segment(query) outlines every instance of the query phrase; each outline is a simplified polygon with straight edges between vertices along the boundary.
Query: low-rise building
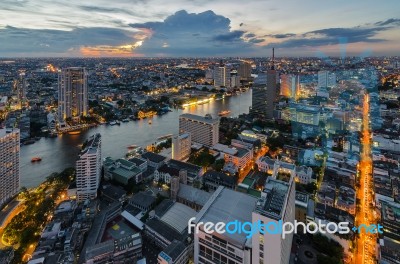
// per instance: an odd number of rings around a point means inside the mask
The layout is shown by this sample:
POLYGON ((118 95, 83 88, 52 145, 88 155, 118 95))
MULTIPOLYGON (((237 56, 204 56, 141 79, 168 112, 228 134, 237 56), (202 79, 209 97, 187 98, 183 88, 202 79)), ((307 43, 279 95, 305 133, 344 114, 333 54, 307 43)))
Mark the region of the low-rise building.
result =
POLYGON ((135 163, 122 159, 112 160, 111 158, 107 157, 104 162, 104 175, 105 179, 110 180, 114 180, 120 184, 127 185, 132 182, 134 183, 138 183, 142 181, 142 170, 137 167, 135 163))

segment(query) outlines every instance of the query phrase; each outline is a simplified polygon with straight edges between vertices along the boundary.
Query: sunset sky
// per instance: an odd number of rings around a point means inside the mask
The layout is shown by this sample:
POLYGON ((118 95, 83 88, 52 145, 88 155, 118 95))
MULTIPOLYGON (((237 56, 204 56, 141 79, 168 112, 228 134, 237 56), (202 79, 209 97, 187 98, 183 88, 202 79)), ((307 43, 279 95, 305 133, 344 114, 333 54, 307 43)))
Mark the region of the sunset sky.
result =
POLYGON ((194 0, 190 1, 174 0, 96 0, 90 1, 66 0, 0 0, 0 57, 97 57, 101 56, 150 57, 171 57, 190 56, 194 57, 213 56, 269 56, 271 47, 275 47, 278 56, 317 56, 321 54, 336 56, 344 53, 344 48, 348 55, 400 55, 400 1, 395 0, 381 1, 368 1, 337 0, 333 1, 299 0, 239 0, 194 0))

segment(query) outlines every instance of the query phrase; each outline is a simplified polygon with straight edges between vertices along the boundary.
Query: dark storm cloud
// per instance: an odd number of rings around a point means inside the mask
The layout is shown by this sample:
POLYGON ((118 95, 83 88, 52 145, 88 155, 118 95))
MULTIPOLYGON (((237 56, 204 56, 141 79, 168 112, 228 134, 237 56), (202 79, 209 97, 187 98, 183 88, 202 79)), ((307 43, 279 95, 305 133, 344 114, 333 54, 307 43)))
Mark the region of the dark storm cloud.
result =
POLYGON ((244 33, 244 31, 233 31, 228 33, 219 35, 213 37, 213 40, 221 42, 230 42, 240 40, 244 33))
POLYGON ((252 38, 256 36, 254 33, 248 33, 244 35, 246 38, 252 38))
POLYGON ((382 42, 386 40, 384 39, 374 37, 380 32, 388 29, 381 26, 368 27, 364 26, 364 27, 358 26, 360 27, 346 28, 333 28, 321 29, 312 31, 302 34, 279 34, 279 36, 273 35, 276 38, 283 37, 288 39, 282 42, 278 43, 271 43, 267 45, 267 47, 276 46, 274 47, 289 48, 309 46, 317 46, 332 45, 340 43, 338 42, 349 43, 355 43, 362 42, 371 43, 382 42))
POLYGON ((151 56, 163 55, 168 56, 215 56, 229 54, 244 54, 255 51, 253 43, 247 42, 241 38, 248 32, 240 30, 231 31, 231 20, 225 17, 217 14, 210 10, 200 13, 189 13, 184 10, 181 10, 170 16, 161 22, 152 22, 131 24, 130 26, 136 29, 151 31, 153 36, 145 41, 142 47, 138 48, 138 52, 151 56))

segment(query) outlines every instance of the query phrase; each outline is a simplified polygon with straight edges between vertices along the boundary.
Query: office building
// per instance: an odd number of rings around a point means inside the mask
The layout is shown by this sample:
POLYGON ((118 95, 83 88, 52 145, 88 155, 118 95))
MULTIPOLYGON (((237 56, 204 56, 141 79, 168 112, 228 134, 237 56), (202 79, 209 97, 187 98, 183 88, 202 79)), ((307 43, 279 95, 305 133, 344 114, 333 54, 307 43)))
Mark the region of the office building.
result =
POLYGON ((243 80, 249 80, 251 77, 251 72, 252 70, 251 63, 250 63, 246 61, 240 61, 239 67, 238 69, 238 73, 239 77, 243 80))
MULTIPOLYGON (((261 197, 258 201, 255 209, 252 214, 252 222, 273 223, 277 224, 281 220, 284 222, 294 222, 295 218, 295 185, 292 177, 288 182, 278 180, 270 176, 266 181, 264 190, 261 195, 261 197)), ((289 234, 283 239, 281 234, 260 233, 252 236, 252 263, 285 264, 289 263, 291 248, 293 237, 293 233, 289 234)))
POLYGON ((191 151, 191 137, 190 133, 185 133, 172 137, 172 159, 183 161, 188 159, 190 155, 191 151))
POLYGON ((331 73, 328 71, 319 71, 318 74, 318 88, 323 88, 332 87, 336 85, 336 74, 332 73, 331 73))
POLYGON ((76 163, 76 174, 77 196, 77 201, 83 201, 87 199, 93 199, 97 197, 97 190, 99 186, 101 174, 102 167, 101 148, 101 134, 95 134, 88 139, 84 144, 83 150, 82 150, 76 163))
MULTIPOLYGON (((204 225, 199 225, 199 232, 194 232, 194 263, 202 264, 209 263, 232 263, 236 264, 261 263, 257 261, 255 262, 251 260, 252 251, 251 238, 247 238, 245 233, 239 232, 230 234, 226 232, 221 234, 217 233, 211 234, 204 232, 204 225)), ((219 222, 228 222, 237 220, 242 223, 247 222, 251 222, 252 218, 252 212, 258 199, 243 193, 234 191, 221 186, 212 194, 212 196, 196 216, 195 224, 210 222, 215 224, 219 222)))
POLYGON ((230 79, 230 74, 225 66, 221 65, 219 66, 214 68, 214 86, 217 87, 227 87, 231 85, 229 85, 230 79))
POLYGON ((281 81, 280 94, 283 96, 294 99, 295 100, 298 98, 300 86, 299 80, 299 76, 290 74, 283 74, 285 75, 281 75, 281 81))
POLYGON ((19 192, 20 176, 19 162, 20 156, 20 133, 18 129, 0 129, 0 206, 7 202, 10 199, 19 192))
POLYGON ((266 94, 267 96, 266 90, 267 76, 265 73, 261 73, 257 75, 257 76, 254 80, 253 86, 252 89, 252 105, 250 111, 250 113, 255 115, 264 116, 266 112, 267 107, 266 102, 267 101, 266 94))
POLYGON ((27 84, 26 79, 25 72, 21 72, 23 73, 20 73, 18 78, 14 83, 14 93, 16 94, 18 101, 19 106, 22 107, 25 105, 26 101, 26 90, 27 84))
POLYGON ((182 114, 179 118, 179 133, 183 134, 184 133, 190 133, 192 141, 199 144, 206 146, 212 146, 218 143, 219 137, 219 125, 220 121, 219 118, 214 118, 213 119, 211 115, 207 115, 203 117, 201 116, 190 114, 182 114))
POLYGON ((88 113, 88 89, 87 85, 88 81, 88 75, 85 69, 77 67, 71 68, 66 68, 62 70, 59 74, 58 81, 58 111, 59 123, 64 124, 67 119, 78 119, 81 115, 86 116, 88 113))
POLYGON ((257 115, 261 116, 267 119, 274 119, 274 106, 277 96, 277 72, 274 65, 274 51, 273 49, 272 67, 265 73, 259 74, 254 83, 252 95, 252 107, 250 112, 257 115))

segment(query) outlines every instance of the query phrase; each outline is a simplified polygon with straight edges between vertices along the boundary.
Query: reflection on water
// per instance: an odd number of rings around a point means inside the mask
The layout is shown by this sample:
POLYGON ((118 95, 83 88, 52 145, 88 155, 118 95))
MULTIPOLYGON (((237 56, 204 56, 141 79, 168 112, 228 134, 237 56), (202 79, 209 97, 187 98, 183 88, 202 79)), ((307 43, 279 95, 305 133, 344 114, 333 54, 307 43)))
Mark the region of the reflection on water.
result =
POLYGON ((83 131, 77 135, 62 134, 57 138, 42 138, 34 144, 21 147, 21 155, 20 159, 21 169, 21 186, 33 187, 39 184, 51 173, 60 171, 67 167, 74 167, 81 145, 86 138, 95 133, 100 133, 102 136, 102 154, 104 157, 109 156, 116 158, 123 157, 127 151, 127 146, 134 144, 134 145, 145 146, 154 142, 159 137, 168 134, 174 134, 178 133, 179 115, 183 113, 190 113, 200 115, 204 115, 209 113, 216 117, 219 112, 226 110, 231 110, 230 116, 237 116, 243 113, 247 113, 251 104, 251 90, 239 96, 229 97, 218 101, 214 100, 209 103, 197 106, 190 106, 183 110, 175 110, 162 116, 157 116, 152 119, 152 124, 148 124, 148 120, 132 121, 128 123, 123 123, 119 126, 109 126, 105 125, 83 131), (31 158, 38 155, 42 158, 42 162, 31 163, 31 158))

